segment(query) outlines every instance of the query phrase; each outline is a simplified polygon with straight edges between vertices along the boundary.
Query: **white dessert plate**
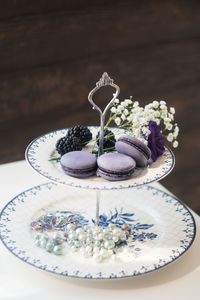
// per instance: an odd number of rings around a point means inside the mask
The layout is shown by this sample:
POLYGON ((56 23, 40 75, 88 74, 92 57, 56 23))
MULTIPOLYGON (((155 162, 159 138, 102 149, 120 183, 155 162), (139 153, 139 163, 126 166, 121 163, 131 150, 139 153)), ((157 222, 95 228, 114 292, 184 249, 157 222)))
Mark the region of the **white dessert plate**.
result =
MULTIPOLYGON (((174 167, 175 161, 174 155, 170 149, 166 147, 164 153, 155 162, 151 164, 146 168, 142 169, 142 168, 136 170, 131 178, 127 180, 114 182, 107 181, 101 177, 93 176, 83 179, 76 178, 66 175, 61 168, 59 161, 49 161, 49 159, 56 157, 60 157, 56 150, 55 146, 58 139, 66 135, 68 129, 63 129, 61 130, 57 130, 43 135, 37 138, 30 143, 26 150, 25 156, 27 161, 32 168, 40 174, 52 181, 62 184, 81 188, 106 190, 128 188, 134 187, 160 180, 170 173, 174 167)), ((116 137, 117 138, 125 132, 115 128, 112 129, 116 137)), ((89 127, 93 135, 94 139, 100 127, 89 127)), ((90 143, 86 148, 91 151, 92 146, 90 143)))
POLYGON ((91 223, 95 210, 95 191, 91 190, 83 190, 70 187, 63 188, 63 186, 49 182, 49 183, 34 187, 20 194, 13 199, 5 206, 0 215, 1 240, 9 251, 21 260, 39 269, 59 275, 70 277, 90 279, 107 279, 133 277, 157 270, 173 262, 188 250, 192 244, 194 240, 196 232, 196 227, 194 219, 187 207, 176 198, 162 191, 148 185, 129 189, 106 191, 101 191, 100 214, 100 226, 111 223, 116 224, 122 224, 124 221, 134 228, 134 237, 129 240, 127 248, 132 247, 130 252, 125 252, 121 249, 114 260, 108 259, 98 264, 92 257, 85 258, 78 252, 73 252, 68 250, 62 255, 55 255, 35 246, 33 238, 33 232, 30 227, 30 223, 35 220, 46 211, 55 211, 59 210, 72 212, 73 213, 78 213, 91 223))

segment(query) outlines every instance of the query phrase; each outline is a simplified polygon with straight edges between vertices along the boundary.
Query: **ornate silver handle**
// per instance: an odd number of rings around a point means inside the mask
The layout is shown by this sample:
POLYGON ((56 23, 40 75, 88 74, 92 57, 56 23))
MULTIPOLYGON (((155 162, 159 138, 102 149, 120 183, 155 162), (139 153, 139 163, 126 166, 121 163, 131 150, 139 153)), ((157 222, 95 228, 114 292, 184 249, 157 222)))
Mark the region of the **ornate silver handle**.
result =
POLYGON ((113 104, 115 99, 117 98, 120 92, 120 87, 115 84, 114 83, 112 79, 110 78, 106 72, 104 72, 102 76, 98 82, 96 83, 96 87, 92 90, 90 92, 88 96, 88 99, 91 104, 92 104, 93 108, 94 109, 98 111, 100 115, 100 130, 99 143, 98 156, 102 155, 103 153, 103 145, 104 133, 104 129, 105 117, 108 110, 113 104), (101 88, 102 86, 106 86, 109 85, 115 88, 116 90, 116 92, 112 95, 114 95, 110 102, 108 103, 103 112, 102 111, 93 101, 92 98, 95 92, 101 88))

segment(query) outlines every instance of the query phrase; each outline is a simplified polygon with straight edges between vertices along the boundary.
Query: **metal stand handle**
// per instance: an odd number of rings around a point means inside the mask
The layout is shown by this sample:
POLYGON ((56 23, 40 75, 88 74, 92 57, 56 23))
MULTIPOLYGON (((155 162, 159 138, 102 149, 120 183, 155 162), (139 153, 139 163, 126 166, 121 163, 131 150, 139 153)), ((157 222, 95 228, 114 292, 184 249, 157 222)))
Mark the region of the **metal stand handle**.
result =
POLYGON ((106 72, 104 72, 102 76, 98 82, 96 83, 96 87, 89 93, 88 98, 89 102, 92 104, 93 108, 94 109, 98 111, 100 115, 100 130, 99 143, 98 156, 102 155, 103 153, 103 145, 104 133, 104 129, 105 117, 108 110, 113 104, 115 99, 116 99, 119 94, 120 90, 119 86, 116 85, 106 72), (98 106, 94 103, 92 98, 95 92, 101 88, 102 86, 106 86, 109 85, 115 88, 116 90, 116 92, 112 95, 114 95, 110 102, 108 103, 103 112, 102 111, 98 106))

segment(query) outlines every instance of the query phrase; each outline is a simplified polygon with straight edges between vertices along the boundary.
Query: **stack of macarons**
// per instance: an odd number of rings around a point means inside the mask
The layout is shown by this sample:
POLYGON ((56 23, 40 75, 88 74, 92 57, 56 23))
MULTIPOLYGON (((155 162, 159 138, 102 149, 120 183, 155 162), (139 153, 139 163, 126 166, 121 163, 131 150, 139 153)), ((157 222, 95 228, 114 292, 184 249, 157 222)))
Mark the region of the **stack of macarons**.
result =
POLYGON ((136 167, 143 167, 147 166, 148 161, 151 156, 151 151, 144 143, 137 139, 133 137, 126 135, 122 135, 115 144, 116 152, 112 152, 106 153, 97 158, 92 154, 86 151, 75 151, 69 152, 63 155, 60 162, 63 169, 66 174, 74 177, 83 178, 96 174, 102 177, 107 180, 113 181, 129 179, 132 175, 136 167))

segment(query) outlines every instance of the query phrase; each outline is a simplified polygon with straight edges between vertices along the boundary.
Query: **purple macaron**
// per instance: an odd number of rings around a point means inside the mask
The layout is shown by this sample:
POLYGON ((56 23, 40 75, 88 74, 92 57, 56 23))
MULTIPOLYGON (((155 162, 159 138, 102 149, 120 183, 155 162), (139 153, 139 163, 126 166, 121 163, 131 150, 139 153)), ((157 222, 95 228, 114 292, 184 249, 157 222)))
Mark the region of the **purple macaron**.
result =
POLYGON ((66 153, 62 156, 60 161, 62 169, 63 169, 66 174, 75 177, 79 178, 83 178, 91 176, 95 174, 97 167, 97 161, 96 157, 92 154, 86 151, 74 151, 66 153))
POLYGON ((116 150, 120 153, 122 153, 131 157, 136 160, 136 165, 139 167, 144 167, 146 166, 148 161, 151 156, 151 151, 143 142, 138 139, 127 135, 122 135, 118 140, 115 145, 116 150))
POLYGON ((99 175, 105 179, 112 181, 125 180, 130 178, 134 171, 136 164, 135 160, 133 159, 129 156, 119 153, 108 153, 101 155, 97 160, 98 169, 97 170, 97 175, 99 175))

